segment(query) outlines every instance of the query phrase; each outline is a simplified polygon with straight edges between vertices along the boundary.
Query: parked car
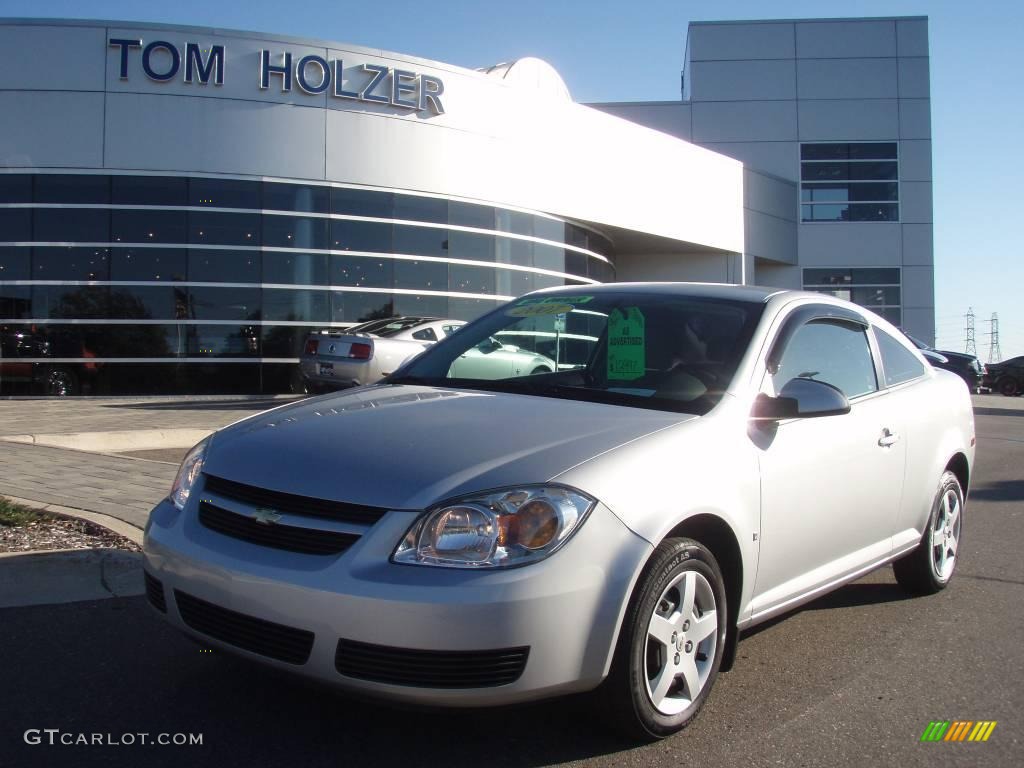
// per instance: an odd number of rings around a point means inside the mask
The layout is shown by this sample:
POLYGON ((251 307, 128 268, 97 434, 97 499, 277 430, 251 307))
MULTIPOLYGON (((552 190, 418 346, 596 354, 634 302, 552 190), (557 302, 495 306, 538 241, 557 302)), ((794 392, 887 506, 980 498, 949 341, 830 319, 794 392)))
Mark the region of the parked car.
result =
POLYGON ((193 447, 184 460, 168 497, 153 509, 143 539, 148 600, 171 624, 211 646, 360 693, 403 702, 470 707, 505 704, 592 690, 610 721, 643 739, 662 738, 688 725, 707 699, 719 672, 733 665, 739 633, 891 562, 899 584, 917 594, 945 589, 954 574, 974 456, 975 433, 970 397, 955 375, 931 368, 898 329, 862 307, 820 294, 713 285, 625 283, 546 289, 505 304, 436 344, 379 384, 293 403, 237 422, 193 447), (588 360, 551 373, 524 373, 499 379, 461 376, 455 361, 495 336, 549 333, 563 320, 574 334, 583 323, 594 338, 588 360))
POLYGON ((904 332, 908 339, 921 351, 923 356, 934 366, 954 373, 963 379, 971 393, 977 394, 981 391, 985 373, 985 366, 976 356, 968 354, 936 349, 922 341, 904 332))
POLYGON ((530 374, 550 373, 556 370, 556 363, 546 356, 524 350, 514 345, 504 344, 493 337, 489 337, 475 346, 468 349, 452 362, 449 373, 452 377, 478 379, 501 379, 530 374))
POLYGON ((374 383, 395 370, 404 362, 464 325, 464 321, 427 317, 392 317, 371 321, 342 330, 327 329, 312 333, 306 339, 300 359, 300 371, 308 390, 312 392, 344 388, 374 383))
POLYGON ((984 385, 992 391, 1001 393, 1006 396, 1015 396, 1024 391, 1024 356, 1018 356, 1002 362, 988 364, 984 385))

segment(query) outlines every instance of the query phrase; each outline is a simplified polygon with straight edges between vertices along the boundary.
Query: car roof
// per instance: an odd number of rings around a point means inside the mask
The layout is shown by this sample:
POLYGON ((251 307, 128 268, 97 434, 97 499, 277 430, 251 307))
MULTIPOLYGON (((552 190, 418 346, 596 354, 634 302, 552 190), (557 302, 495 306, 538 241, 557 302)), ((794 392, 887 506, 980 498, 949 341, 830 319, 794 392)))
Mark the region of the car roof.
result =
MULTIPOLYGON (((784 293, 802 294, 803 292, 782 290, 777 288, 714 283, 684 282, 618 282, 613 283, 582 285, 550 288, 532 292, 530 296, 551 295, 576 295, 626 293, 644 293, 704 298, 714 298, 755 303, 764 303, 774 296, 784 293)), ((822 294, 807 294, 813 296, 822 294)))

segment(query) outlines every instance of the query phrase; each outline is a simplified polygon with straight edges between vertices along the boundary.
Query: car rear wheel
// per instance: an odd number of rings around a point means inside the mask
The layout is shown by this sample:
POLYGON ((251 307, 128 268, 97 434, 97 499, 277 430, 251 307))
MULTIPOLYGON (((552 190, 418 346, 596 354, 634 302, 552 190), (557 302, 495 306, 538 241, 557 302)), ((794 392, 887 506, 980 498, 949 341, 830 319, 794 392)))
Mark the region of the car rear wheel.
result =
POLYGON ((942 476, 929 520, 919 545, 915 550, 894 563, 893 567, 897 582, 907 590, 917 594, 933 594, 945 588, 953 576, 958 559, 958 550, 961 542, 964 501, 962 489, 954 472, 946 471, 942 476))
POLYGON ((707 698, 719 670, 725 644, 726 602, 723 578, 713 554, 698 542, 683 538, 671 538, 662 542, 655 551, 639 581, 623 624, 610 675, 603 687, 608 706, 603 709, 617 728, 626 730, 632 737, 646 740, 661 739, 679 731, 691 722, 707 698))
POLYGON ((61 368, 56 368, 48 371, 43 382, 44 393, 48 395, 62 397, 74 395, 78 393, 78 385, 77 378, 73 372, 69 370, 61 368))
POLYGON ((1019 395, 1020 389, 1018 382, 1015 379, 1008 377, 1002 379, 997 383, 996 388, 1002 395, 1011 397, 1019 395))

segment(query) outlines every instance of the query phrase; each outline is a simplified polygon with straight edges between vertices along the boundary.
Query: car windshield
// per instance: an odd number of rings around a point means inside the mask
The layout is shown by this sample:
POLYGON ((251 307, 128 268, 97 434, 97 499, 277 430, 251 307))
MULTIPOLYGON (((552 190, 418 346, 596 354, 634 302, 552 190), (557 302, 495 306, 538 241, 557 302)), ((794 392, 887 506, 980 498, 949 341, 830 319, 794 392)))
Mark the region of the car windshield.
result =
POLYGON ((521 393, 692 413, 705 413, 718 402, 729 385, 764 307, 752 302, 642 292, 594 291, 592 295, 546 293, 520 298, 476 320, 400 369, 387 382, 413 383, 521 393))

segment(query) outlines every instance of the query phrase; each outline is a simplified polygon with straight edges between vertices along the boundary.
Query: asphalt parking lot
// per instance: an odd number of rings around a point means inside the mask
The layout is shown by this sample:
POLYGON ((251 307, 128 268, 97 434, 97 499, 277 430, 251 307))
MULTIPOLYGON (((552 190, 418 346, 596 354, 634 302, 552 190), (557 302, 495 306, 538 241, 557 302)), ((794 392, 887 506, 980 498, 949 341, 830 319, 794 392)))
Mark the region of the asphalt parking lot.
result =
POLYGON ((1024 398, 976 397, 978 455, 956 579, 941 595, 910 599, 886 568, 746 635, 735 670, 720 677, 709 702, 695 724, 677 736, 657 744, 638 746, 623 742, 603 724, 585 699, 560 700, 509 710, 443 711, 401 710, 359 701, 272 674, 229 656, 207 652, 165 626, 139 597, 0 610, 0 765, 157 766, 385 765, 604 766, 750 765, 755 766, 1006 766, 1024 764, 1024 618, 1024 558, 1024 398), (202 733, 202 746, 31 746, 24 743, 25 730, 50 728, 77 734, 202 733), (919 743, 920 735, 931 720, 994 720, 999 723, 986 743, 919 743))

